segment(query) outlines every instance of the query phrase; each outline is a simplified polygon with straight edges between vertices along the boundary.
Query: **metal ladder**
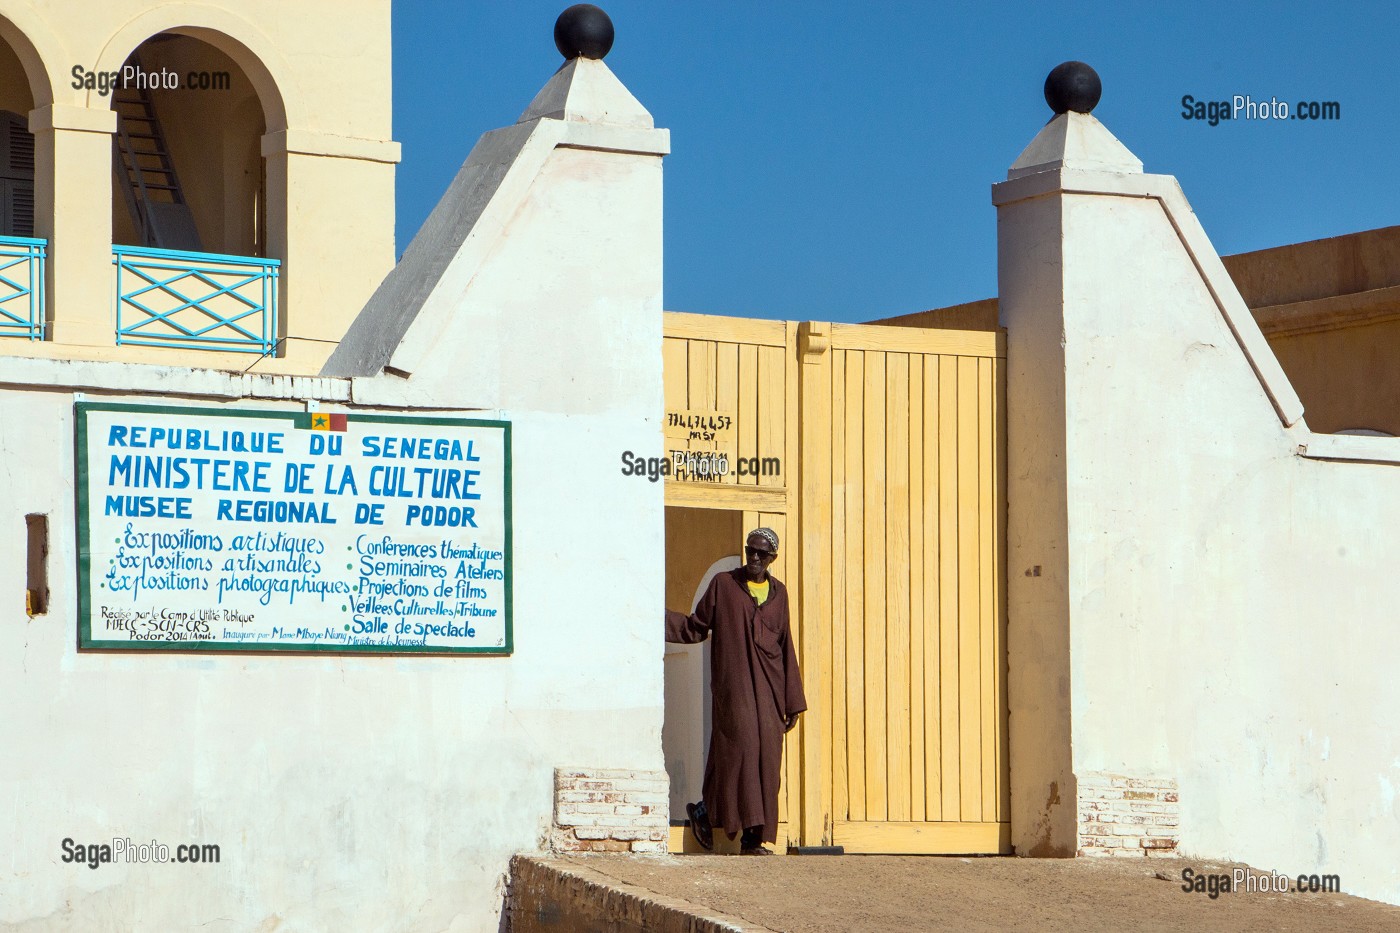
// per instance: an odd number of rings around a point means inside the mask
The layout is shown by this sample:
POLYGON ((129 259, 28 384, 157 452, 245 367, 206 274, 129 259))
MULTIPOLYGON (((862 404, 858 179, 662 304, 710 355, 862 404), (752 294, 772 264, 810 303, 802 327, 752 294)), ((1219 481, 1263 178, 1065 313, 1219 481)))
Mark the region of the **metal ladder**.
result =
MULTIPOLYGON (((144 246, 195 251, 203 251, 192 213, 187 204, 151 99, 146 89, 118 87, 113 90, 113 108, 118 116, 118 127, 114 142, 114 159, 116 174, 144 246)), ((139 69, 139 60, 133 55, 128 61, 139 69)))

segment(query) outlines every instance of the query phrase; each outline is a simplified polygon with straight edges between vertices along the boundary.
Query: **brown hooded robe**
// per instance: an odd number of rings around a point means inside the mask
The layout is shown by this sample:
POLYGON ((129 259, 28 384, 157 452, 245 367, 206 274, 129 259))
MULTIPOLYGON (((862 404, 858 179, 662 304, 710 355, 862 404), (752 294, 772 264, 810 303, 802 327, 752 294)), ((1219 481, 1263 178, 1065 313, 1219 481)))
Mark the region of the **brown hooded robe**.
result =
POLYGON ((769 574, 770 597, 759 607, 746 588, 743 568, 716 575, 691 616, 671 611, 666 612, 666 641, 692 644, 713 635, 711 656, 712 730, 702 793, 712 823, 732 835, 752 826, 763 826, 763 842, 777 842, 778 794, 785 719, 807 709, 790 632, 788 600, 784 585, 769 574))

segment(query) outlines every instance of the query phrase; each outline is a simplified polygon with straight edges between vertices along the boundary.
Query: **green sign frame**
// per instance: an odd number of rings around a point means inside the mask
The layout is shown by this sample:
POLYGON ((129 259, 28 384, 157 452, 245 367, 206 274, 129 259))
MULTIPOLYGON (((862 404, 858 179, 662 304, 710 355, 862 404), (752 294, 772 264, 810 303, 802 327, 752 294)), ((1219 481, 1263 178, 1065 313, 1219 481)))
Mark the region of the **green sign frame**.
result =
POLYGON ((506 656, 513 654, 513 566, 512 423, 500 420, 404 416, 340 410, 348 424, 404 425, 433 428, 478 428, 500 429, 503 452, 503 644, 477 647, 453 647, 397 644, 337 644, 267 643, 252 641, 147 641, 106 640, 93 637, 93 553, 90 515, 89 414, 95 412, 110 412, 286 421, 289 428, 305 427, 306 410, 241 409, 82 401, 74 402, 75 436, 78 603, 78 648, 87 651, 207 653, 459 656, 463 655, 506 656))

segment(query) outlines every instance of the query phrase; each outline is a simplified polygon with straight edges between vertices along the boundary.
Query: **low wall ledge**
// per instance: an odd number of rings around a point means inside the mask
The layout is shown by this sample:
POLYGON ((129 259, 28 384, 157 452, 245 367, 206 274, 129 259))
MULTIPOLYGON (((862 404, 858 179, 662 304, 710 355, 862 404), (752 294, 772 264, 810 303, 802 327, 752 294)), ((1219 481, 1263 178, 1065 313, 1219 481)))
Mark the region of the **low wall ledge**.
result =
POLYGON ((1400 437, 1327 434, 1311 434, 1299 446, 1299 454, 1308 459, 1339 461, 1352 461, 1393 464, 1400 464, 1400 437))
POLYGON ((566 121, 552 121, 541 119, 541 123, 550 123, 556 125, 560 147, 654 156, 664 156, 670 153, 670 131, 663 128, 637 128, 566 121))
POLYGON ((109 361, 88 361, 14 357, 0 359, 0 388, 21 390, 48 389, 60 391, 207 397, 211 398, 341 402, 352 402, 351 381, 347 378, 266 374, 249 374, 215 370, 109 361))

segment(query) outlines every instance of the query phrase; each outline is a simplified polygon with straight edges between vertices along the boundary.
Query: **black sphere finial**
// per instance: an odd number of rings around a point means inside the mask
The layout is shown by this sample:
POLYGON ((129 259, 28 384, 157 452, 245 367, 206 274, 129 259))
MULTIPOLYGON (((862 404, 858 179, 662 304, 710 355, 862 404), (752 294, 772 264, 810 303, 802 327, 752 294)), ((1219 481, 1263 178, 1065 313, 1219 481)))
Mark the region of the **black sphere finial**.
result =
POLYGON ((1100 78, 1094 69, 1086 63, 1078 61, 1067 61, 1055 67, 1048 75, 1044 87, 1044 95, 1047 103, 1057 115, 1071 111, 1087 114, 1091 112, 1100 100, 1102 89, 1100 78))
POLYGON ((557 48, 567 61, 578 58, 602 59, 607 55, 614 42, 614 28, 611 20, 604 10, 593 4, 581 3, 569 7, 560 14, 554 26, 554 40, 557 48))

